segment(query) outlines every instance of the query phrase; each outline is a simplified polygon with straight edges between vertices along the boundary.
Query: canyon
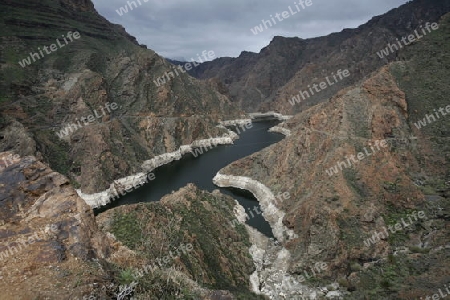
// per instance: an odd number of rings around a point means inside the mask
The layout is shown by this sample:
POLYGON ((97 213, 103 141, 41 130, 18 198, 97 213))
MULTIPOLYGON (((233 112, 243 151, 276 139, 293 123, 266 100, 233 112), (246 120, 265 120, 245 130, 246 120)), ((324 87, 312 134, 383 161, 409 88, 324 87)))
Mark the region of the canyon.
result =
POLYGON ((449 118, 441 118, 420 128, 414 125, 433 110, 447 106, 450 41, 450 1, 413 0, 358 27, 312 39, 275 37, 260 53, 242 52, 238 58, 220 58, 205 62, 158 87, 153 82, 173 70, 173 64, 138 42, 119 25, 114 25, 98 14, 90 0, 66 0, 37 3, 10 0, 0 3, 2 30, 0 45, 0 163, 0 201, 0 252, 8 251, 14 255, 2 256, 0 271, 2 299, 78 299, 91 294, 99 299, 117 299, 118 286, 133 286, 135 299, 415 299, 435 293, 448 279, 450 239, 449 118), (280 121, 269 131, 284 134, 284 138, 219 170, 212 181, 218 189, 207 191, 190 183, 163 196, 160 200, 115 206, 96 215, 93 210, 108 205, 122 191, 132 191, 151 179, 148 174, 183 158, 196 148, 234 144, 239 136, 231 128, 265 120, 280 121), (218 187, 231 187, 254 195, 276 241, 246 223, 246 208, 218 187), (53 42, 60 32, 79 31, 81 39, 26 67, 26 72, 17 62, 32 49, 53 42), (439 28, 383 59, 375 55, 389 43, 413 31, 425 21, 439 24, 439 28), (63 125, 93 113, 93 108, 104 107, 109 101, 120 107, 61 140, 57 134, 63 125), (338 70, 347 70, 352 75, 293 106, 288 100, 338 70), (132 274, 181 245, 192 245, 192 251, 180 254, 167 267, 135 278, 132 274), (408 217, 415 210, 426 215, 398 233, 383 237, 369 248, 364 245, 368 237, 408 217), (327 171, 345 158, 354 155, 385 140, 387 147, 330 177, 327 171), (22 240, 41 232, 39 239, 17 252, 9 250, 22 240), (288 192, 291 197, 281 200, 276 196, 288 192))

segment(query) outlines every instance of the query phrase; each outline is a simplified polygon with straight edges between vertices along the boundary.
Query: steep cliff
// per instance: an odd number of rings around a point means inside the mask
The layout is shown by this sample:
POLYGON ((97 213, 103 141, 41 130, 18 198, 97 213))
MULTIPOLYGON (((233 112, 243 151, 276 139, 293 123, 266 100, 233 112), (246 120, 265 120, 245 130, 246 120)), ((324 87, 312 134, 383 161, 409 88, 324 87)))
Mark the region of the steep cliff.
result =
POLYGON ((450 208, 449 139, 450 118, 440 111, 447 111, 450 22, 448 14, 440 23, 440 29, 389 58, 397 60, 379 69, 386 61, 366 56, 369 50, 378 51, 394 38, 411 32, 419 23, 436 21, 448 9, 449 1, 413 1, 356 29, 311 40, 277 38, 259 54, 243 53, 239 59, 224 58, 201 66, 197 75, 206 78, 217 72, 218 77, 202 82, 182 74, 159 86, 154 81, 173 67, 155 53, 142 47, 119 26, 107 23, 88 0, 45 1, 34 3, 7 0, 0 3, 0 152, 0 167, 0 246, 2 298, 9 299, 57 299, 89 296, 108 300, 125 287, 139 299, 263 299, 250 291, 288 299, 301 296, 355 299, 410 299, 433 294, 448 281, 450 208), (274 244, 250 227, 233 223, 236 211, 242 222, 242 209, 230 198, 217 192, 207 193, 190 185, 163 198, 160 202, 117 207, 94 218, 91 208, 77 194, 75 188, 81 188, 80 194, 106 191, 117 178, 120 184, 126 184, 152 168, 179 156, 191 146, 212 141, 198 141, 228 132, 217 125, 221 120, 243 118, 224 94, 228 93, 246 109, 268 99, 275 101, 260 106, 295 112, 303 107, 286 108, 287 96, 297 88, 345 67, 356 76, 320 94, 316 100, 323 102, 302 112, 275 128, 288 138, 221 170, 217 183, 251 190, 259 200, 280 244, 274 244), (31 56, 71 32, 81 37, 34 61, 31 56), (91 115, 96 120, 63 135, 64 126, 91 115), (278 203, 273 195, 289 191, 290 199, 278 203), (322 101, 344 86, 332 99, 322 101), (249 83, 247 90, 242 88, 244 80, 249 83))
POLYGON ((142 171, 141 163, 161 154, 175 151, 182 145, 190 144, 195 140, 219 136, 227 131, 216 127, 219 120, 240 117, 227 98, 212 89, 209 83, 201 82, 185 74, 173 74, 166 84, 159 84, 157 78, 174 71, 169 63, 152 51, 138 45, 133 37, 129 36, 121 26, 111 24, 98 15, 90 1, 44 1, 39 3, 8 0, 0 3, 1 40, 0 45, 0 151, 13 150, 22 155, 35 155, 59 172, 68 176, 73 184, 87 193, 102 191, 116 179, 142 171))
POLYGON ((75 299, 91 292, 93 284, 108 284, 114 281, 112 274, 106 266, 102 269, 101 265, 114 251, 114 245, 107 236, 98 230, 91 208, 78 196, 66 177, 52 170, 31 156, 11 158, 10 153, 0 153, 0 159, 7 162, 0 170, 0 216, 1 220, 0 233, 0 287, 2 291, 1 299, 75 299))
POLYGON ((441 16, 450 11, 450 2, 446 0, 429 1, 423 0, 414 0, 381 16, 374 17, 369 22, 354 29, 348 29, 322 37, 308 39, 296 38, 274 37, 270 44, 258 53, 242 52, 238 58, 219 58, 211 62, 204 63, 192 71, 193 75, 201 79, 214 78, 220 80, 231 99, 243 109, 250 112, 257 110, 274 110, 287 114, 292 114, 303 110, 310 106, 329 98, 341 89, 352 85, 390 61, 396 60, 398 55, 392 54, 380 60, 376 53, 387 47, 387 43, 396 43, 396 39, 413 34, 415 29, 427 22, 436 22, 441 16), (308 91, 308 85, 318 84, 324 81, 327 76, 331 78, 339 70, 349 69, 351 76, 334 84, 302 101, 294 106, 289 103, 290 99, 301 91, 308 91))
POLYGON ((448 199, 450 192, 448 131, 450 119, 444 114, 449 104, 446 95, 450 92, 448 82, 450 60, 449 59, 450 15, 446 15, 440 23, 440 29, 399 54, 406 60, 395 62, 382 68, 357 85, 342 90, 328 101, 315 106, 286 121, 284 125, 292 134, 282 141, 230 165, 219 172, 224 175, 245 176, 266 185, 274 193, 289 191, 292 197, 287 201, 273 204, 286 213, 282 223, 297 234, 298 238, 282 243, 291 255, 289 273, 298 278, 307 267, 319 261, 325 261, 330 267, 309 284, 313 286, 338 281, 340 288, 352 293, 344 299, 376 299, 410 299, 433 294, 448 281, 447 273, 450 241, 448 230, 450 209, 448 199), (379 238, 368 242, 376 233, 379 238), (427 125, 417 126, 419 120, 427 125), (424 218, 416 218, 420 211, 424 218))

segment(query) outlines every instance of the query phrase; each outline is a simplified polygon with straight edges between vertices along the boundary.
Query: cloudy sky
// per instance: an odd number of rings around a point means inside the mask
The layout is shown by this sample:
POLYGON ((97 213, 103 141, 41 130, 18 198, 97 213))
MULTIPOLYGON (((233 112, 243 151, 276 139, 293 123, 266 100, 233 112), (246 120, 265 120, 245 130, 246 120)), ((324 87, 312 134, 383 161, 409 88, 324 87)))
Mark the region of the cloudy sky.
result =
POLYGON ((129 33, 137 38, 140 44, 144 44, 164 57, 189 60, 205 50, 213 50, 218 57, 228 56, 237 57, 243 51, 259 52, 262 48, 268 45, 274 36, 298 37, 307 38, 321 36, 340 31, 345 28, 354 28, 368 21, 374 16, 382 14, 407 2, 406 0, 310 0, 313 5, 302 8, 298 0, 230 0, 225 1, 211 0, 146 0, 138 0, 134 0, 138 7, 131 10, 126 0, 93 0, 97 11, 111 22, 123 25, 129 33), (262 20, 270 20, 271 14, 277 23, 257 35, 252 33, 251 29, 261 24, 262 20), (280 22, 274 15, 282 12, 287 10, 287 18, 280 22), (128 12, 120 16, 117 11, 126 5, 128 12))

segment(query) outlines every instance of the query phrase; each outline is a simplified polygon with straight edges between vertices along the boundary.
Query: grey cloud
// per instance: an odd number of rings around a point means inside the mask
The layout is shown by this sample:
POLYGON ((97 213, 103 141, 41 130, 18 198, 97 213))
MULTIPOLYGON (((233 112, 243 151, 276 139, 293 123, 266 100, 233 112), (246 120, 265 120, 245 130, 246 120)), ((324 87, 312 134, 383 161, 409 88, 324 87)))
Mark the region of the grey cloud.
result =
POLYGON ((216 2, 209 0, 180 0, 174 1, 158 0, 140 1, 142 4, 120 17, 115 11, 128 4, 123 0, 93 0, 96 8, 102 15, 112 22, 123 25, 129 33, 135 36, 141 44, 145 45, 166 57, 182 57, 189 59, 204 50, 214 50, 217 56, 238 56, 241 51, 247 51, 258 52, 270 42, 274 36, 279 35, 283 36, 307 38, 325 35, 340 31, 344 28, 354 28, 368 21, 374 16, 382 14, 407 2, 407 0, 381 0, 377 1, 369 0, 312 0, 312 6, 308 7, 296 14, 257 35, 253 34, 250 29, 260 24, 262 19, 269 20, 270 16, 288 10, 288 6, 294 7, 295 0, 260 1, 250 0, 229 0, 225 2, 216 2))

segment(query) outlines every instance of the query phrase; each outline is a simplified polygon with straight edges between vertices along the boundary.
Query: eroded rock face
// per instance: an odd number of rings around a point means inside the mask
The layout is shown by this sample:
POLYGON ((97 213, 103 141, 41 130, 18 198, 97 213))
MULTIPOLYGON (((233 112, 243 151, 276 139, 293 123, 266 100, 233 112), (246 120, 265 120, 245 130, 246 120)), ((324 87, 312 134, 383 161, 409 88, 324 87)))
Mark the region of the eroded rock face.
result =
MULTIPOLYGON (((267 296, 271 299, 320 299, 324 296, 331 296, 326 286, 312 287, 308 286, 305 282, 307 279, 314 278, 313 270, 318 273, 325 271, 328 267, 324 262, 318 262, 309 269, 304 274, 291 274, 289 271, 289 266, 291 259, 291 255, 289 251, 277 242, 269 239, 250 226, 246 225, 246 228, 249 234, 251 243, 250 252, 253 258, 256 269, 250 277, 251 288, 255 293, 267 296)), ((336 284, 334 294, 338 300, 346 293, 338 290, 340 285, 336 284)))
MULTIPOLYGON (((427 206, 423 192, 415 183, 417 174, 424 171, 420 162, 420 154, 435 158, 429 148, 421 146, 426 152, 416 153, 417 146, 428 141, 411 138, 412 132, 408 120, 409 116, 405 93, 399 89, 389 67, 385 67, 360 84, 341 91, 328 102, 315 106, 287 121, 285 125, 292 134, 282 141, 246 158, 240 160, 221 170, 220 174, 231 177, 242 176, 261 182, 275 194, 289 190, 292 197, 279 206, 280 211, 285 212, 282 224, 299 236, 289 241, 281 241, 290 254, 288 273, 297 276, 307 267, 321 261, 328 263, 329 268, 317 277, 330 281, 346 278, 349 287, 363 289, 356 272, 347 278, 346 270, 356 261, 368 263, 364 267, 370 269, 372 261, 383 260, 397 248, 391 244, 393 238, 385 238, 368 247, 363 242, 375 232, 381 232, 385 226, 409 212, 421 209, 427 206), (335 173, 329 170, 340 162, 348 163, 347 158, 365 150, 369 151, 369 155, 347 167, 337 168, 335 173), (388 143, 386 148, 375 146, 384 140, 388 143)), ((418 245, 418 241, 426 237, 429 246, 437 251, 436 257, 444 257, 446 240, 439 242, 429 240, 430 234, 422 227, 414 227, 407 232, 410 239, 403 242, 405 246, 413 248, 418 245)), ((434 214, 431 223, 441 225, 441 217, 434 214)), ((438 170, 429 169, 427 174, 440 174, 438 170)), ((441 230, 439 234, 445 235, 444 227, 437 225, 441 230)), ((419 226, 426 226, 425 220, 419 226)), ((280 278, 277 284, 283 284, 280 278)))
POLYGON ((296 237, 293 231, 285 227, 282 222, 285 215, 284 212, 280 211, 277 206, 281 205, 282 199, 277 199, 270 189, 257 181, 247 177, 223 175, 219 173, 213 178, 213 182, 220 187, 231 187, 250 191, 260 203, 263 217, 268 221, 271 226, 274 236, 280 241, 285 242, 288 240, 296 237))
POLYGON ((98 14, 89 0, 68 0, 37 4, 12 0, 0 5, 0 9, 8 10, 11 6, 20 11, 14 18, 3 14, 6 36, 0 40, 0 55, 6 58, 0 76, 0 85, 2 104, 0 108, 0 150, 13 150, 22 155, 33 155, 49 164, 53 169, 66 176, 86 194, 101 192, 108 188, 113 181, 141 172, 143 162, 177 150, 196 141, 220 136, 227 131, 216 127, 219 119, 234 119, 242 115, 232 104, 227 97, 213 90, 209 82, 202 82, 185 74, 168 79, 165 84, 159 84, 158 79, 172 70, 172 65, 153 51, 139 46, 134 39, 121 28, 110 23, 98 14), (58 30, 65 33, 79 29, 80 38, 40 60, 22 68, 18 62, 43 45, 52 45, 57 37, 54 32, 58 30), (19 75, 9 81, 10 75, 4 70, 15 70, 19 75), (59 25, 59 29, 49 20, 53 14, 59 25), (39 22, 26 17, 29 15, 39 18, 39 22), (15 32, 26 32, 25 37, 15 32), (9 53, 17 53, 12 59, 9 53), (110 109, 112 103, 116 108, 110 109))
POLYGON ((345 29, 340 32, 321 37, 306 39, 295 37, 290 38, 275 36, 269 45, 258 53, 242 52, 238 58, 219 58, 213 61, 204 63, 190 72, 198 78, 216 78, 221 81, 231 99, 247 112, 274 110, 290 114, 299 112, 317 103, 328 99, 341 89, 355 84, 390 61, 396 60, 399 56, 393 54, 380 60, 376 53, 400 37, 409 35, 421 24, 427 22, 437 22, 445 14, 450 11, 450 4, 446 1, 431 1, 415 0, 408 3, 383 15, 372 18, 369 22, 354 29, 345 29), (299 91, 308 91, 308 85, 323 83, 328 75, 331 80, 333 74, 346 68, 350 71, 351 76, 334 84, 326 89, 312 95, 300 104, 292 105, 288 102, 293 96, 298 95, 299 91))
MULTIPOLYGON (((74 298, 83 294, 102 272, 99 267, 92 269, 92 274, 85 276, 77 287, 72 286, 78 275, 90 269, 89 264, 94 259, 106 259, 114 249, 104 234, 97 229, 92 210, 77 194, 70 184, 67 178, 55 172, 32 156, 16 158, 9 162, 7 167, 0 170, 0 216, 1 220, 0 235, 0 268, 2 299, 32 299, 38 295, 51 299, 74 298)), ((6 153, 0 153, 0 159, 4 158, 6 153)))
POLYGON ((290 136, 291 135, 291 131, 283 126, 285 126, 285 124, 284 122, 276 126, 275 126, 269 129, 269 132, 275 132, 280 133, 286 136, 290 136))

